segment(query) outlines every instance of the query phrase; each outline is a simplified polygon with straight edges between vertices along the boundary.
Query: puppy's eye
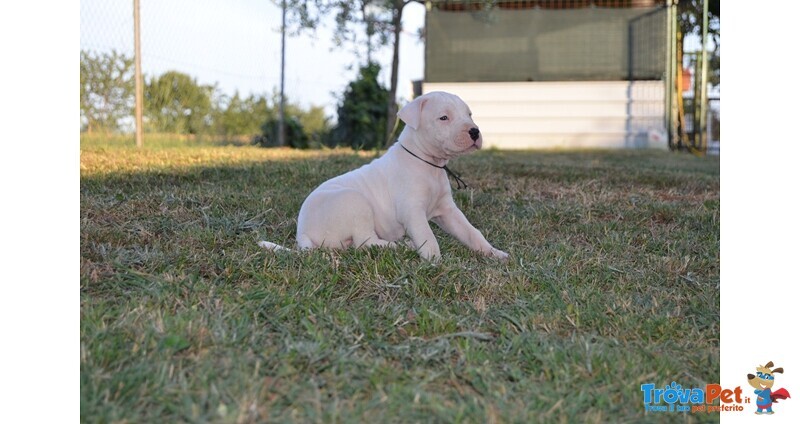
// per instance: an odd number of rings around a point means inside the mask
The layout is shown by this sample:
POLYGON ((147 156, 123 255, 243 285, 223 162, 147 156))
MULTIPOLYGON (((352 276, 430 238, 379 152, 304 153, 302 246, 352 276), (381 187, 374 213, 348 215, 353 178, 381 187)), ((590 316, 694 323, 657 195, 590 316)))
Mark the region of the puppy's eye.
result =
POLYGON ((449 119, 448 116, 445 115, 445 116, 440 117, 439 120, 443 121, 447 121, 449 119))

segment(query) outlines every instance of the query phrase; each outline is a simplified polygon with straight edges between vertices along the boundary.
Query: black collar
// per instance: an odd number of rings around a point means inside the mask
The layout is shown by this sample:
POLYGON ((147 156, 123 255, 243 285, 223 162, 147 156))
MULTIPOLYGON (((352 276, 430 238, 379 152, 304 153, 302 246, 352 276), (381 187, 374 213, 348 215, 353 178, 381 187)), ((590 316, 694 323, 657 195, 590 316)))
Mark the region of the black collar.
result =
POLYGON ((457 183, 456 190, 461 189, 463 184, 463 188, 468 188, 467 184, 459 177, 459 175, 450 170, 446 165, 440 166, 426 160, 413 153, 400 143, 397 143, 407 152, 416 158, 436 168, 444 169, 448 175, 454 178, 457 183))

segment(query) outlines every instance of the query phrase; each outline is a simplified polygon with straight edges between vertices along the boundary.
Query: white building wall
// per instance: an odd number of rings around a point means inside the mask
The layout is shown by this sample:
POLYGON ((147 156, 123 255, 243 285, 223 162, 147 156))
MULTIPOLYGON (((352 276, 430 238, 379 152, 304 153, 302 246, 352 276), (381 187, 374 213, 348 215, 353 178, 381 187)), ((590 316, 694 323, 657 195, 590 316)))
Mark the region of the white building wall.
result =
POLYGON ((664 83, 660 81, 602 81, 598 82, 578 81, 558 82, 437 83, 423 83, 423 92, 444 91, 458 95, 470 106, 474 119, 483 134, 485 146, 504 149, 547 148, 668 148, 664 124, 664 83))

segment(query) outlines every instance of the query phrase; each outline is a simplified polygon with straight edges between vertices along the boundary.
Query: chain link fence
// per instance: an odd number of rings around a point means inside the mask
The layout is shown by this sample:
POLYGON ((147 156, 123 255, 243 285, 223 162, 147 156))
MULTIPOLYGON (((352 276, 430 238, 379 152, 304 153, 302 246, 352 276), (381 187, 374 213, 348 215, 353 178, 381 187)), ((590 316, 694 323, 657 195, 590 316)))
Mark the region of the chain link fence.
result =
MULTIPOLYGON (((236 91, 267 93, 280 83, 279 49, 274 46, 280 35, 279 9, 269 1, 244 1, 228 2, 216 0, 194 0, 190 2, 142 0, 140 8, 142 32, 142 66, 145 75, 152 76, 173 70, 196 76, 201 83, 218 85, 223 92, 231 94, 236 91)), ((133 0, 83 0, 80 5, 80 50, 102 53, 115 51, 129 57, 133 57, 133 0)))
POLYGON ((426 82, 586 81, 658 80, 663 78, 666 68, 666 9, 661 1, 625 1, 563 1, 436 2, 427 15, 426 82))
MULTIPOLYGON (((281 8, 270 0, 242 0, 231 2, 220 0, 140 0, 141 60, 144 83, 144 132, 228 139, 239 143, 250 142, 253 137, 263 135, 265 127, 276 117, 281 70, 281 8)), ((134 0, 83 0, 80 5, 81 95, 81 127, 83 136, 95 132, 127 138, 134 129, 134 0)), ((307 93, 331 85, 290 74, 285 81, 292 112, 304 125, 303 133, 310 137, 328 126, 324 109, 313 105, 301 106, 299 97, 308 98, 307 93)))

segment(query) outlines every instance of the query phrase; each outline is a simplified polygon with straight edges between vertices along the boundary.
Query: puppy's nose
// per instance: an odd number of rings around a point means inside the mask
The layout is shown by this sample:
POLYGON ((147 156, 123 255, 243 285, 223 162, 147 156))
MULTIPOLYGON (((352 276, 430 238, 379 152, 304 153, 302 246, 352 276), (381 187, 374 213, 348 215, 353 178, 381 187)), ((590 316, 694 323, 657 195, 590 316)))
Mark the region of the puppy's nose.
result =
POLYGON ((476 141, 478 138, 480 134, 480 132, 478 128, 471 128, 469 131, 470 138, 474 141, 476 141))

